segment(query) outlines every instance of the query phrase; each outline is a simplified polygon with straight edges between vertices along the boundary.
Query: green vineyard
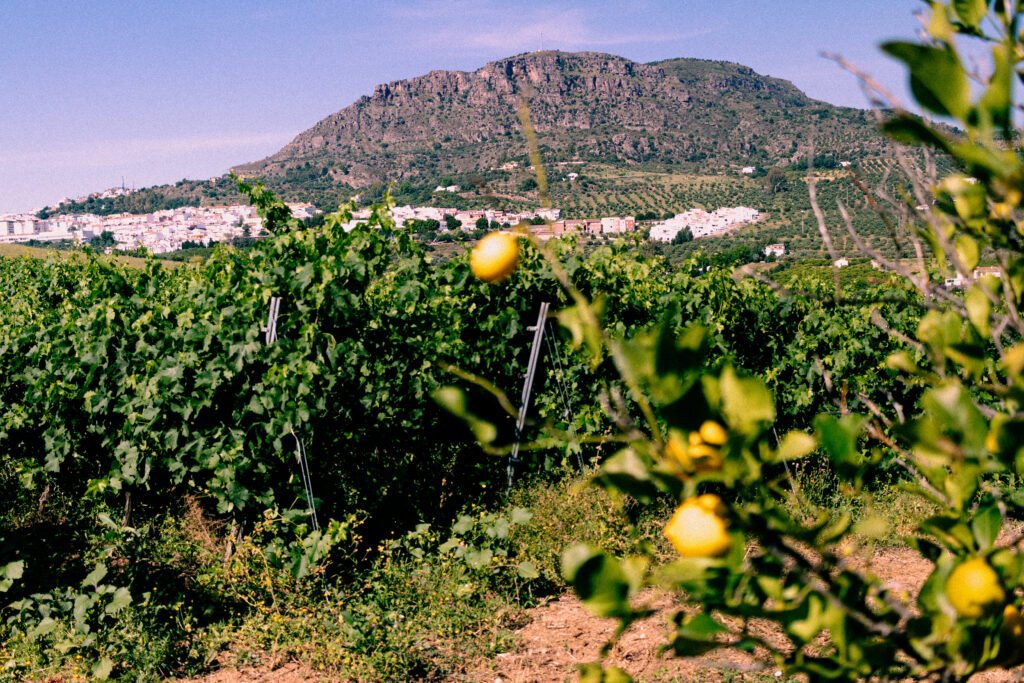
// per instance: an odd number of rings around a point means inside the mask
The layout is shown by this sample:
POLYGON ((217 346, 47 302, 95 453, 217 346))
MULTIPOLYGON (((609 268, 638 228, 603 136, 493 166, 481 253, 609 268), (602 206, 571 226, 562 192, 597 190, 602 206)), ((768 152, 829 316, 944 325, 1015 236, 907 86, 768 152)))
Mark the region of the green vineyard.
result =
MULTIPOLYGON (((639 234, 542 240, 526 225, 487 235, 468 250, 423 237, 436 231, 396 225, 389 211, 395 199, 423 194, 422 184, 373 185, 369 221, 353 226, 356 202, 306 223, 261 182, 237 181, 269 236, 168 261, 99 254, 89 247, 52 251, 5 246, 0 256, 0 681, 175 680, 234 666, 240 676, 359 681, 501 680, 495 661, 514 652, 534 609, 571 594, 601 624, 603 647, 572 656, 581 682, 627 683, 630 656, 615 659, 615 648, 667 603, 657 665, 725 650, 751 657, 748 667, 715 666, 711 681, 967 681, 980 672, 1024 665, 1024 157, 1019 150, 1014 83, 1024 61, 1023 10, 1015 3, 929 2, 921 40, 881 46, 908 69, 917 105, 949 126, 897 107, 884 112, 889 145, 868 129, 868 113, 816 105, 789 85, 728 63, 678 59, 647 66, 594 54, 524 56, 568 70, 576 116, 586 113, 584 92, 621 91, 628 77, 658 84, 673 76, 674 101, 714 103, 723 85, 744 85, 748 98, 712 109, 693 125, 729 125, 752 110, 787 133, 773 138, 767 125, 737 131, 715 169, 694 171, 708 157, 709 139, 676 125, 593 140, 575 131, 555 141, 567 157, 586 150, 588 162, 550 168, 549 178, 510 161, 453 198, 465 204, 554 202, 567 216, 644 215, 639 234), (652 245, 642 231, 670 214, 694 207, 756 207, 760 220, 714 237, 652 245), (879 549, 899 548, 921 575, 887 580, 874 564, 879 549), (743 155, 766 161, 769 146, 780 162, 746 173, 728 170, 743 155), (966 40, 992 57, 988 73, 960 54, 966 40), (688 172, 676 172, 668 157, 668 141, 687 154, 688 172), (627 170, 602 163, 615 148, 631 155, 627 170), (764 246, 785 245, 776 262, 765 262, 764 246), (596 77, 618 68, 614 89, 596 77)), ((291 145, 318 164, 278 153, 262 166, 280 182, 312 180, 321 203, 350 188, 330 180, 351 112, 318 123, 339 145, 305 135, 291 145)), ((497 165, 499 145, 516 130, 503 123, 474 141, 442 137, 418 158, 422 138, 391 146, 358 138, 364 166, 402 154, 454 174, 485 151, 497 165)), ((452 94, 452 118, 505 116, 488 81, 475 108, 452 94)), ((415 99, 383 89, 360 103, 421 117, 415 99)), ((542 151, 525 105, 520 110, 530 161, 539 167, 542 151)), ((557 121, 553 98, 535 104, 535 121, 557 121)), ((152 193, 132 198, 139 207, 186 200, 152 193)), ((629 105, 606 99, 596 109, 613 118, 629 105)), ((220 199, 229 191, 214 182, 203 196, 220 199)), ((585 629, 560 624, 568 639, 580 640, 585 629)))

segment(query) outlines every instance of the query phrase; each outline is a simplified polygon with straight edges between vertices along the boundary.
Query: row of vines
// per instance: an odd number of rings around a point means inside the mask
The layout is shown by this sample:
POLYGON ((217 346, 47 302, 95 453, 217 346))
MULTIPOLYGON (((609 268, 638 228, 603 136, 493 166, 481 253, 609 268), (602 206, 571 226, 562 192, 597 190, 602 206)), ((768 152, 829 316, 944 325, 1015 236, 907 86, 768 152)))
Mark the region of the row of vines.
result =
MULTIPOLYGON (((242 184, 276 234, 250 250, 220 249, 207 261, 172 270, 153 262, 138 270, 92 253, 64 259, 7 259, 0 261, 0 507, 0 580, 7 628, 104 661, 96 634, 126 618, 151 619, 187 593, 212 605, 203 618, 211 622, 245 606, 190 587, 180 567, 158 566, 152 550, 167 519, 183 516, 187 501, 230 531, 224 557, 258 529, 267 559, 301 579, 330 557, 336 580, 343 581, 373 554, 378 542, 423 522, 451 520, 466 504, 491 501, 503 491, 504 463, 482 455, 469 432, 431 400, 432 391, 461 377, 485 377, 512 395, 517 393, 529 349, 529 326, 542 300, 561 308, 567 301, 548 265, 530 248, 512 279, 491 287, 473 280, 464 257, 437 264, 381 211, 366 230, 343 231, 344 211, 314 228, 301 228, 272 195, 242 184), (296 449, 306 452, 320 529, 312 528, 296 449), (265 333, 272 296, 282 298, 272 344, 265 333)), ((727 360, 764 377, 777 394, 785 422, 794 426, 837 404, 840 383, 846 399, 884 401, 913 392, 880 364, 894 342, 869 320, 875 307, 835 302, 826 283, 800 280, 812 295, 785 298, 752 281, 735 282, 725 271, 674 269, 624 243, 584 253, 570 243, 558 246, 561 263, 582 292, 603 302, 603 321, 625 337, 666 316, 677 330, 696 322, 709 328, 715 364, 727 360)), ((599 400, 616 381, 611 367, 593 367, 571 353, 564 373, 546 365, 532 415, 568 427, 553 388, 559 380, 572 396, 572 427, 582 434, 601 434, 611 427, 599 400)), ((514 439, 513 419, 495 412, 478 386, 466 384, 473 407, 500 427, 492 445, 499 451, 514 439)), ((914 310, 897 304, 880 310, 896 329, 910 327, 914 310)), ((535 472, 567 461, 564 453, 526 459, 535 472)), ((867 299, 872 284, 860 282, 858 293, 867 299)))
MULTIPOLYGON (((1007 531, 1024 506, 1016 481, 1024 468, 1024 319, 1024 178, 1013 82, 1024 64, 1021 3, 929 0, 921 40, 883 45, 911 74, 911 90, 923 110, 956 122, 960 129, 936 126, 893 103, 884 131, 899 141, 934 150, 952 166, 895 148, 902 176, 879 189, 858 188, 900 249, 884 251, 861 239, 845 200, 809 176, 806 193, 829 261, 836 260, 841 230, 888 274, 799 266, 764 283, 686 261, 673 265, 626 242, 585 250, 573 242, 539 245, 524 239, 520 264, 507 280, 485 285, 472 278, 465 256, 437 263, 379 209, 367 227, 345 232, 345 210, 305 228, 264 188, 240 183, 273 234, 250 250, 218 249, 210 260, 171 271, 153 262, 136 271, 92 254, 64 260, 0 260, 0 614, 10 637, 0 644, 0 676, 27 679, 52 661, 101 677, 174 675, 195 659, 194 638, 253 611, 273 612, 279 594, 299 586, 301 614, 346 651, 379 648, 400 622, 418 619, 416 599, 398 609, 380 576, 414 594, 416 584, 455 581, 442 612, 467 610, 466 596, 498 584, 468 581, 471 572, 508 568, 514 591, 530 594, 570 584, 593 613, 619 620, 618 636, 648 612, 632 599, 646 586, 669 587, 700 603, 702 610, 675 615, 669 647, 682 656, 725 646, 769 651, 780 670, 812 680, 967 680, 975 671, 1024 662, 1024 534, 1007 531), (531 476, 556 478, 575 448, 594 468, 591 479, 628 508, 621 534, 635 540, 643 509, 669 503, 676 511, 662 528, 679 556, 661 563, 651 543, 574 544, 561 555, 561 567, 510 551, 509 537, 533 523, 531 511, 463 513, 501 498, 504 462, 483 455, 472 437, 497 455, 515 441, 514 401, 526 362, 529 327, 544 300, 557 309, 567 369, 546 364, 527 435, 531 476), (894 480, 931 510, 906 541, 933 569, 917 596, 899 594, 851 557, 868 540, 888 535, 891 519, 808 509, 796 496, 789 465, 826 469, 838 495, 861 502, 880 480, 894 480), (204 566, 253 558, 236 573, 204 571, 180 533, 184 519, 213 521, 204 566), (442 571, 403 565, 390 575, 362 571, 397 548, 416 559, 434 550, 450 553, 442 571), (989 72, 969 70, 959 53, 965 40, 992 57, 989 72), (131 652, 161 652, 146 672, 133 670, 131 652), (774 624, 784 644, 768 642, 755 625, 774 624), (564 414, 553 382, 567 389, 575 409, 564 414), (935 285, 939 275, 966 283, 963 293, 935 285), (982 256, 1000 265, 978 278, 982 256), (349 600, 355 585, 369 601, 349 600)), ((628 681, 626 672, 595 663, 581 667, 586 681, 628 681)), ((428 678, 432 672, 409 667, 364 678, 428 678)), ((428 646, 412 637, 390 650, 400 656, 428 646)))

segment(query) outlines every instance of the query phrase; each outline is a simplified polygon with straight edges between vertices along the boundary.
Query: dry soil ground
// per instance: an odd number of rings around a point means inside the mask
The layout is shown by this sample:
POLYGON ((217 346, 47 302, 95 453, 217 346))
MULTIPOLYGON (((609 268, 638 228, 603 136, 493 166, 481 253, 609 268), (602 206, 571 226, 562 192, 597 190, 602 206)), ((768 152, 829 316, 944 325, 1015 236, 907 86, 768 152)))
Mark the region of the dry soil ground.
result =
MULTIPOLYGON (((519 631, 515 649, 488 660, 467 662, 464 670, 451 679, 457 681, 487 683, 548 683, 576 680, 577 665, 595 660, 600 649, 614 630, 614 621, 592 617, 574 597, 563 596, 531 611, 529 623, 519 631)), ((666 642, 668 619, 679 604, 666 593, 649 592, 641 598, 656 611, 654 615, 632 626, 613 648, 605 663, 621 667, 641 682, 696 682, 764 683, 781 679, 764 653, 747 654, 736 650, 715 650, 699 657, 675 658, 659 654, 659 646, 666 642)), ((931 571, 931 565, 913 552, 905 549, 885 549, 877 552, 869 559, 871 570, 894 587, 916 593, 931 571)), ((200 679, 180 683, 291 683, 332 680, 294 663, 287 663, 277 668, 225 668, 200 679)), ((1024 680, 1024 666, 1013 671, 995 670, 976 675, 971 683, 995 683, 1024 680)), ((767 628, 764 637, 772 637, 767 628)))

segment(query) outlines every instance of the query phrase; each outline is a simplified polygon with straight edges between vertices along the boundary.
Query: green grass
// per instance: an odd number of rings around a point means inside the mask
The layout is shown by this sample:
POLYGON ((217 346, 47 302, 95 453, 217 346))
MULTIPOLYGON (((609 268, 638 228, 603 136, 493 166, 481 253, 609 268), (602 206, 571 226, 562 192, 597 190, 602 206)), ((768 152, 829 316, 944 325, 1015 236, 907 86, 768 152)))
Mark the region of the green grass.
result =
MULTIPOLYGON (((331 679, 361 681, 394 680, 438 680, 456 678, 467 662, 492 657, 515 648, 515 630, 529 621, 528 608, 567 589, 558 570, 561 550, 582 541, 623 557, 651 547, 662 562, 676 557, 660 532, 674 505, 668 500, 644 508, 626 499, 616 500, 579 477, 561 481, 542 479, 520 485, 503 505, 493 509, 469 508, 449 527, 421 526, 414 530, 396 529, 393 538, 350 557, 337 558, 329 574, 322 569, 299 582, 267 562, 261 528, 254 529, 236 549, 229 563, 223 560, 228 531, 205 517, 198 501, 187 501, 146 538, 135 537, 124 542, 145 543, 146 552, 133 549, 152 573, 182 596, 171 602, 140 594, 92 650, 75 647, 62 654, 57 645, 67 634, 59 629, 43 640, 15 636, 0 645, 0 662, 10 662, 0 681, 52 677, 74 680, 87 677, 97 652, 113 659, 116 674, 143 680, 198 674, 210 668, 220 652, 230 651, 238 663, 297 661, 331 679), (535 578, 525 579, 520 570, 524 562, 533 567, 535 578), (486 548, 492 554, 485 562, 472 553, 486 548)), ((874 542, 898 546, 932 510, 896 486, 881 484, 863 504, 851 505, 826 464, 807 460, 792 464, 794 506, 809 515, 850 513, 857 520, 877 515, 888 521, 891 532, 874 542)), ((768 680, 754 675, 733 680, 768 680)))
MULTIPOLYGON (((16 258, 20 257, 43 258, 80 258, 82 254, 78 252, 15 244, 0 244, 0 258, 16 258)), ((114 255, 107 257, 118 261, 130 267, 137 268, 144 268, 147 262, 145 258, 121 255, 114 255)), ((180 266, 180 262, 173 261, 157 258, 158 262, 165 266, 174 268, 180 266)))

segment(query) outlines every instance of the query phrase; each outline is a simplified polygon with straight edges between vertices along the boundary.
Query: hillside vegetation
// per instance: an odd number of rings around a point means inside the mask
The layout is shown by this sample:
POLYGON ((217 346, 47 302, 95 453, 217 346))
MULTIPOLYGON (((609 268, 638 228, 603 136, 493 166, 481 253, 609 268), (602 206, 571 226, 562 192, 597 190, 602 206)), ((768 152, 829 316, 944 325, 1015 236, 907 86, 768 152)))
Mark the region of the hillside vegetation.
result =
POLYGON ((528 166, 517 109, 519 102, 527 102, 546 163, 585 161, 626 166, 651 163, 667 168, 720 172, 748 165, 770 166, 794 161, 810 147, 835 158, 855 160, 884 153, 889 143, 874 130, 867 111, 842 108, 811 100, 787 82, 765 77, 737 64, 680 59, 646 65, 608 54, 537 52, 495 61, 474 72, 438 72, 378 86, 373 93, 321 121, 270 158, 235 168, 240 172, 294 184, 289 175, 314 169, 349 187, 361 187, 374 183, 417 179, 428 184, 446 176, 487 175, 511 161, 528 166))
MULTIPOLYGON (((476 208, 515 209, 535 208, 540 201, 516 105, 527 102, 550 182, 551 200, 569 218, 676 213, 692 207, 753 206, 771 215, 767 233, 743 239, 753 247, 794 237, 791 249, 798 257, 820 256, 806 238, 813 237, 802 179, 808 160, 829 171, 846 162, 870 184, 878 183, 894 170, 891 143, 878 132, 872 113, 812 100, 789 83, 732 63, 685 58, 642 65, 611 54, 536 52, 499 60, 472 72, 432 72, 424 76, 380 85, 373 92, 316 124, 268 159, 237 166, 238 173, 262 178, 272 190, 288 201, 311 201, 328 212, 358 193, 365 205, 381 199, 387 188, 398 203, 476 208), (777 167, 787 180, 766 190, 765 174, 777 167), (437 185, 460 185, 458 194, 432 192, 437 185), (743 167, 755 167, 755 178, 741 174, 743 167)), ((174 185, 150 188, 126 196, 64 205, 58 210, 103 213, 142 212, 188 204, 220 204, 239 200, 232 183, 224 177, 216 181, 182 181, 174 185)), ((709 250, 732 247, 711 242, 701 246, 709 250)), ((851 196, 850 185, 842 185, 843 196, 851 196)))

